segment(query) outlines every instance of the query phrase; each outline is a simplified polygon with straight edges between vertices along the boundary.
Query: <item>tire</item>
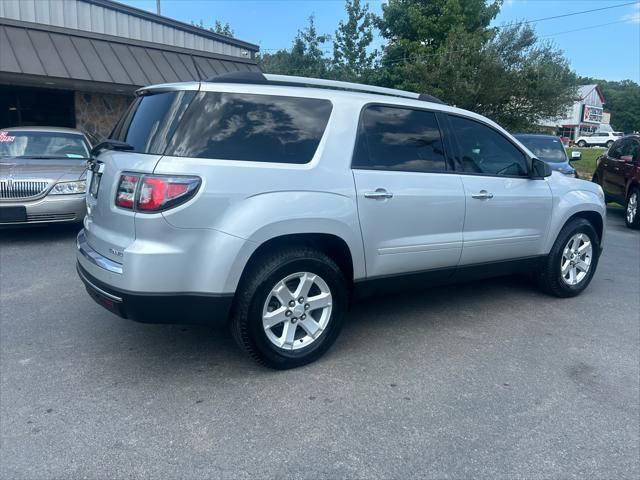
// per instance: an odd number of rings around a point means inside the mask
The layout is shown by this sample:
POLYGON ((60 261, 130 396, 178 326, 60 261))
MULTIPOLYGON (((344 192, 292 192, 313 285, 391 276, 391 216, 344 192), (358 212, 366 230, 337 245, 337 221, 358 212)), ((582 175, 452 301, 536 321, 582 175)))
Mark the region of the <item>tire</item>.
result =
MULTIPOLYGON (((537 277, 538 286, 546 293, 563 298, 576 296, 582 292, 589 284, 596 270, 600 252, 598 236, 592 224, 583 218, 575 218, 567 223, 560 232, 537 277), (585 275, 580 278, 580 273, 577 273, 575 279, 577 283, 571 284, 570 279, 565 279, 562 270, 562 263, 572 265, 562 257, 570 241, 580 235, 589 239, 591 247, 591 252, 589 260, 589 266, 585 275)), ((567 275, 571 275, 570 269, 581 273, 580 267, 567 269, 567 275)), ((578 242, 577 246, 574 242, 573 248, 577 248, 585 243, 578 242)), ((578 256, 578 260, 585 262, 586 258, 578 256)))
POLYGON ((583 140, 581 140, 577 143, 578 147, 584 148, 587 147, 587 143, 583 140))
POLYGON ((640 229, 640 190, 636 187, 632 187, 627 198, 625 209, 625 220, 626 224, 629 228, 636 229, 640 229))
POLYGON ((275 369, 286 369, 298 367, 314 361, 324 354, 334 342, 341 329, 348 303, 348 287, 343 273, 334 261, 321 251, 308 247, 292 247, 277 251, 262 258, 244 276, 236 294, 236 302, 232 311, 231 324, 232 333, 238 345, 260 364, 275 369), (303 303, 293 298, 296 291, 302 284, 302 278, 306 278, 311 287, 303 303), (268 328, 266 315, 280 311, 273 316, 281 321, 268 328), (279 302, 274 293, 279 283, 280 289, 278 294, 284 302, 279 302), (328 306, 314 309, 312 304, 321 305, 328 302, 328 306), (316 326, 323 327, 312 335, 316 326), (310 274, 305 277, 298 277, 301 273, 310 274), (290 307, 288 301, 293 301, 295 305, 290 307))
POLYGON ((611 140, 606 143, 606 148, 609 149, 610 149, 614 142, 611 140))

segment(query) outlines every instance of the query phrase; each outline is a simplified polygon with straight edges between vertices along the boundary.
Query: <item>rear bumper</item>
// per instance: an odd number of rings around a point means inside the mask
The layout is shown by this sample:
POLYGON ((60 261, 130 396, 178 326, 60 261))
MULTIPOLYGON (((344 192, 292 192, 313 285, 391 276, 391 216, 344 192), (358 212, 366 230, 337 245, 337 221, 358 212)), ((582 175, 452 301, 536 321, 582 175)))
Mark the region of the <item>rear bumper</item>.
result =
POLYGON ((233 299, 233 294, 170 294, 166 293, 158 294, 141 293, 119 290, 105 284, 88 273, 81 265, 76 263, 77 271, 89 294, 98 304, 120 317, 144 323, 179 324, 193 324, 221 326, 227 323, 233 299))
POLYGON ((40 199, 33 201, 15 201, 8 202, 4 201, 0 203, 0 208, 13 207, 24 207, 26 211, 26 218, 15 221, 0 221, 0 225, 8 225, 17 226, 29 224, 68 223, 82 222, 86 212, 85 194, 75 194, 73 195, 48 195, 40 199))

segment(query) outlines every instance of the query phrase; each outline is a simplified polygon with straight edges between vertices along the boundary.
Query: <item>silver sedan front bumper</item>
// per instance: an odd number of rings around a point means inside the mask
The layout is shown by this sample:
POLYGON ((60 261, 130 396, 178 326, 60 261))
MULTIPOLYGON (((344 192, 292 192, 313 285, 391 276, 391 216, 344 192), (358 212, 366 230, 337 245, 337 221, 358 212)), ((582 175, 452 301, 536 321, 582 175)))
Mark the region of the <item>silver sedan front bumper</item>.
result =
POLYGON ((85 193, 81 194, 61 195, 48 195, 42 198, 32 201, 0 201, 0 209, 15 207, 25 207, 26 213, 26 218, 15 221, 0 220, 0 225, 12 225, 16 226, 28 224, 69 223, 82 222, 86 212, 85 193))

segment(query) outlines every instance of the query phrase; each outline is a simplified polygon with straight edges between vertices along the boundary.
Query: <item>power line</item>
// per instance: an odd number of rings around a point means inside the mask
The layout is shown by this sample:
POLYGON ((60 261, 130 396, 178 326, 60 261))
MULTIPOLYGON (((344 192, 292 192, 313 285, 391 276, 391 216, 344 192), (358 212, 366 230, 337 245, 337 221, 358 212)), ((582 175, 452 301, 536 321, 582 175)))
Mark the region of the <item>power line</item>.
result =
MULTIPOLYGON (((637 0, 631 2, 593 9, 575 12, 536 19, 519 22, 517 24, 524 24, 535 23, 543 21, 561 18, 599 11, 605 10, 627 6, 639 3, 637 0)), ((501 26, 497 28, 504 28, 504 26, 501 26)))
MULTIPOLYGON (((640 4, 640 1, 637 0, 620 4, 603 7, 558 15, 536 19, 500 25, 492 28, 501 29, 514 26, 535 23, 543 21, 568 17, 588 13, 612 9, 636 4, 640 4)), ((627 22, 626 18, 625 20, 621 20, 587 27, 564 31, 548 35, 544 35, 539 38, 545 38, 572 32, 587 30, 591 28, 596 28, 609 25, 627 22)), ((271 51, 288 50, 285 46, 284 48, 261 48, 260 51, 271 51)), ((324 49, 323 53, 331 53, 332 49, 324 49)))
POLYGON ((605 26, 627 22, 629 20, 623 19, 625 20, 621 20, 610 22, 600 24, 584 27, 563 31, 541 36, 540 38, 544 38, 551 37, 568 33, 576 32, 605 26))

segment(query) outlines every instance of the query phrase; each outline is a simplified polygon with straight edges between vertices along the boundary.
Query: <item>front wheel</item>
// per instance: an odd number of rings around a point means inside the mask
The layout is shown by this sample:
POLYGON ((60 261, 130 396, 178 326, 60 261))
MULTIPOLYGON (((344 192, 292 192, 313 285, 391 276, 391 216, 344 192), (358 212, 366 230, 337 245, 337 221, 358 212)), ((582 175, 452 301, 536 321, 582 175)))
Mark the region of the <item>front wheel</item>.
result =
POLYGON ((256 263, 243 281, 238 290, 231 323, 232 332, 238 344, 255 360, 268 367, 278 369, 295 368, 314 361, 327 351, 337 337, 342 325, 348 302, 346 279, 335 262, 321 251, 306 247, 296 247, 281 250, 263 258, 256 263))
POLYGON ((543 291, 558 297, 571 297, 580 294, 589 284, 595 272, 599 257, 599 241, 597 233, 590 222, 582 218, 575 218, 566 224, 559 234, 537 278, 538 284, 543 291))
POLYGON ((584 140, 580 140, 577 144, 579 147, 583 148, 587 146, 587 144, 584 140))
POLYGON ((627 199, 625 211, 625 218, 626 224, 629 228, 636 229, 640 229, 640 216, 638 210, 638 203, 640 199, 640 191, 634 187, 630 192, 627 199))

